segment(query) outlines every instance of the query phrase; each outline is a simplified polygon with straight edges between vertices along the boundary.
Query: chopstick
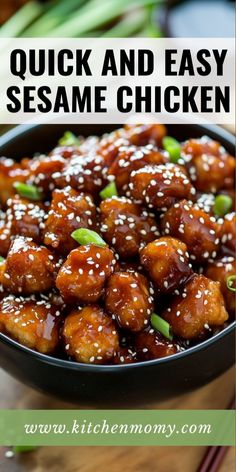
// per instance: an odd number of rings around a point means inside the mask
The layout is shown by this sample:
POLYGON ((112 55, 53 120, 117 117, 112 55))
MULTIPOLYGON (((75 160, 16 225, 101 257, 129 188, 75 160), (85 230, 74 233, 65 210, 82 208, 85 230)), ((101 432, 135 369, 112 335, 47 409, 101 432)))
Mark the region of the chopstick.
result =
MULTIPOLYGON (((207 449, 207 450, 199 467, 196 472, 217 472, 226 454, 230 447, 228 446, 212 446, 207 449)), ((230 404, 227 409, 235 409, 235 397, 232 402, 230 404)))

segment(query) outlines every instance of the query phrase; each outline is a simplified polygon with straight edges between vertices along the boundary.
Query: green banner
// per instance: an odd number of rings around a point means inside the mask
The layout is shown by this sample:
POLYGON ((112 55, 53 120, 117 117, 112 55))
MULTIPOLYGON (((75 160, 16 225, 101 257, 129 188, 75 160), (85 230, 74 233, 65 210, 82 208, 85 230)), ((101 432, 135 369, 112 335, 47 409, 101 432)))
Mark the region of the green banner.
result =
POLYGON ((212 445, 223 445, 230 446, 235 444, 235 411, 229 410, 0 410, 0 444, 6 446, 28 445, 35 446, 58 446, 62 445, 101 446, 171 446, 184 445, 189 446, 212 445))

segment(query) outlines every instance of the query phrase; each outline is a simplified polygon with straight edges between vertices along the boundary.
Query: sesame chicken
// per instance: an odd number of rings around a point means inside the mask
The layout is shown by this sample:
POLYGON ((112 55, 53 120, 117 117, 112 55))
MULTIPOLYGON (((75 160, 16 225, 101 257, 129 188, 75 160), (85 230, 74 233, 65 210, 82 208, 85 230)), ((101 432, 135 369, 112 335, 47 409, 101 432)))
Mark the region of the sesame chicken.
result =
MULTIPOLYGON (((219 142, 205 136, 180 142, 170 135, 163 124, 127 124, 117 129, 109 124, 107 133, 100 136, 77 136, 68 129, 52 150, 45 154, 36 153, 15 161, 7 157, 0 157, 0 331, 28 348, 70 361, 92 364, 122 365, 143 362, 173 355, 214 336, 232 323, 235 306, 235 263, 236 227, 234 180, 235 160, 219 142)), ((179 134, 186 134, 183 126, 179 134)))
POLYGON ((70 252, 66 260, 60 269, 56 281, 56 285, 62 296, 66 302, 92 303, 97 301, 101 298, 106 281, 114 271, 114 266, 116 262, 113 251, 106 247, 101 247, 94 245, 85 245, 77 248, 70 252))
POLYGON ((40 244, 42 241, 42 231, 43 223, 45 216, 45 209, 42 203, 33 202, 15 195, 15 196, 7 201, 8 207, 6 214, 6 223, 9 228, 11 236, 15 236, 19 235, 25 237, 32 238, 34 242, 40 244))
POLYGON ((163 318, 170 323, 174 334, 184 339, 192 339, 199 338, 206 335, 214 327, 220 326, 228 319, 228 315, 224 305, 223 297, 220 290, 220 286, 219 282, 212 281, 204 276, 195 274, 193 278, 186 284, 181 294, 173 298, 168 307, 162 313, 163 318))
POLYGON ((56 172, 53 174, 57 187, 62 188, 69 185, 76 190, 88 193, 94 196, 97 196, 99 192, 106 184, 106 180, 107 166, 104 159, 101 155, 92 153, 85 155, 74 155, 69 159, 66 162, 61 172, 56 172))
POLYGON ((214 259, 217 255, 220 241, 219 234, 220 229, 214 217, 206 213, 190 201, 184 200, 171 207, 164 215, 161 222, 163 234, 175 237, 185 243, 190 254, 190 259, 195 262, 205 263, 210 258, 214 259))
POLYGON ((189 264, 189 256, 186 244, 177 239, 170 237, 162 237, 148 244, 141 250, 140 255, 141 264, 142 264, 153 282, 160 291, 166 293, 172 292, 185 282, 189 278, 192 273, 191 267, 189 264))
POLYGON ((15 190, 13 184, 16 182, 25 182, 28 176, 28 172, 21 164, 17 163, 11 159, 3 157, 0 157, 0 203, 5 207, 8 199, 15 195, 15 190))
POLYGON ((114 364, 131 364, 137 362, 137 353, 129 347, 122 347, 122 346, 117 349, 116 348, 116 352, 114 356, 114 364))
POLYGON ((196 189, 202 191, 215 193, 221 189, 231 188, 233 187, 235 168, 235 159, 227 153, 220 143, 219 143, 208 138, 204 137, 198 140, 191 139, 184 144, 182 148, 182 156, 186 161, 191 181, 193 182, 196 189))
POLYGON ((153 290, 151 285, 144 276, 136 272, 116 272, 109 278, 106 289, 105 300, 106 311, 111 314, 117 321, 120 327, 136 332, 142 330, 148 323, 148 321, 153 310, 153 290))
POLYGON ((44 225, 44 244, 64 254, 68 254, 71 250, 76 248, 77 244, 70 235, 75 230, 81 227, 93 229, 96 223, 96 209, 91 195, 80 193, 68 186, 63 189, 54 191, 52 195, 52 199, 47 218, 44 225))
POLYGON ((119 255, 123 258, 127 258, 132 257, 138 254, 140 246, 152 240, 160 234, 154 217, 145 209, 125 197, 114 197, 103 201, 100 203, 100 217, 101 225, 100 230, 104 238, 108 244, 112 245, 119 255))
POLYGON ((136 334, 135 346, 137 353, 137 357, 139 361, 144 361, 156 359, 169 356, 174 354, 181 350, 180 346, 176 343, 168 340, 158 332, 151 328, 148 328, 136 334))
POLYGON ((234 212, 233 212, 226 215, 225 216, 222 222, 220 231, 220 235, 222 247, 222 252, 227 254, 230 255, 235 255, 236 242, 236 213, 234 212))
POLYGON ((37 299, 33 296, 27 297, 9 295, 0 301, 0 331, 9 335, 14 339, 24 345, 30 348, 45 354, 53 353, 57 347, 59 342, 60 312, 57 307, 52 305, 45 298, 37 299))
POLYGON ((6 260, 5 270, 2 283, 5 288, 15 294, 24 294, 26 295, 46 291, 52 288, 54 284, 57 270, 56 267, 56 261, 52 253, 48 249, 33 242, 31 238, 26 238, 19 236, 12 241, 6 260))
POLYGON ((195 190, 192 186, 186 174, 184 169, 177 165, 170 163, 165 165, 151 166, 149 165, 131 173, 129 188, 130 188, 130 193, 133 198, 139 202, 144 204, 149 208, 164 211, 173 205, 177 201, 186 198, 191 198, 195 194, 195 190))
POLYGON ((90 305, 78 310, 74 310, 66 317, 62 333, 66 352, 66 353, 78 362, 97 364, 108 363, 106 362, 111 361, 115 353, 119 346, 119 340, 116 326, 112 319, 104 312, 102 308, 96 305, 90 305))
POLYGON ((226 308, 231 317, 235 317, 235 293, 229 290, 227 286, 227 279, 229 276, 236 275, 236 261, 234 257, 230 256, 225 256, 220 259, 218 259, 213 262, 208 263, 204 273, 209 279, 220 282, 220 286, 224 299, 226 308))
POLYGON ((166 163, 168 160, 168 155, 165 151, 161 151, 157 148, 151 144, 144 147, 131 146, 121 147, 118 154, 113 162, 109 168, 108 175, 109 176, 114 178, 116 182, 116 185, 119 191, 126 191, 129 183, 131 173, 149 164, 152 165, 157 165, 166 163))
POLYGON ((27 183, 33 185, 37 186, 38 190, 46 194, 50 194, 54 190, 55 186, 55 182, 54 175, 59 172, 61 172, 64 167, 66 161, 61 155, 57 155, 45 156, 43 155, 28 161, 27 166, 26 166, 29 171, 29 175, 27 179, 27 183))
POLYGON ((126 124, 124 127, 127 137, 131 144, 142 146, 150 144, 154 144, 160 146, 162 145, 162 141, 163 137, 167 134, 167 130, 165 126, 161 124, 126 124))

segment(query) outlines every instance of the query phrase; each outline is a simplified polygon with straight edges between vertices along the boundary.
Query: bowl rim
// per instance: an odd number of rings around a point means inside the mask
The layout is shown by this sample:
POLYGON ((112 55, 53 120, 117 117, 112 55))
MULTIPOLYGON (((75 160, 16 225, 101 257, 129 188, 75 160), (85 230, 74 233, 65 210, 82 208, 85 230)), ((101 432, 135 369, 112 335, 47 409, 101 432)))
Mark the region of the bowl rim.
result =
POLYGON ((23 351, 26 355, 30 355, 35 358, 44 363, 53 365, 56 367, 70 368, 73 370, 93 372, 94 371, 109 371, 125 369, 131 370, 143 367, 149 367, 167 363, 173 361, 178 361, 179 359, 188 357, 206 349, 212 345, 216 344, 218 342, 235 331, 236 321, 234 321, 220 332, 205 340, 200 343, 190 347, 187 349, 168 356, 157 359, 137 362, 129 364, 89 364, 63 359, 45 354, 39 352, 25 346, 5 334, 0 333, 0 343, 2 342, 10 347, 12 347, 17 350, 23 351))
MULTIPOLYGON (((41 353, 21 344, 4 333, 0 333, 0 342, 11 348, 21 351, 25 354, 28 355, 28 354, 42 362, 57 367, 69 368, 73 370, 93 372, 96 371, 104 372, 115 371, 119 372, 122 369, 130 370, 161 365, 173 361, 175 362, 184 358, 189 357, 214 345, 222 339, 234 332, 236 325, 236 321, 234 321, 218 333, 207 339, 189 348, 166 357, 128 364, 90 364, 80 363, 75 361, 63 359, 45 354, 41 353)), ((32 132, 35 128, 47 126, 43 124, 21 124, 5 132, 0 138, 0 148, 7 145, 9 141, 14 140, 23 134, 32 132)), ((205 123, 192 123, 184 123, 185 126, 194 126, 207 133, 209 131, 223 139, 231 145, 235 145, 235 136, 227 130, 217 125, 212 125, 205 123)), ((180 123, 173 126, 183 126, 180 123)), ((55 122, 52 126, 59 126, 55 122)))

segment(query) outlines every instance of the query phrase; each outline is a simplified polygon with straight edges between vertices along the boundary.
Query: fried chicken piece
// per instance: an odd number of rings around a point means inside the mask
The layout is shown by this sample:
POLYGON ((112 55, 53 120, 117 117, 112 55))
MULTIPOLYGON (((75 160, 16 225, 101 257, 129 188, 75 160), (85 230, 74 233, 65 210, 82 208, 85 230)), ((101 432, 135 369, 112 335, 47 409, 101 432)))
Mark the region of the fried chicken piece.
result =
POLYGON ((153 291, 152 286, 144 276, 136 272, 116 272, 109 278, 106 289, 105 300, 105 305, 107 312, 111 314, 117 321, 120 327, 133 331, 140 331, 146 326, 153 310, 153 296, 152 298, 153 291))
POLYGON ((68 355, 74 358, 77 362, 97 364, 102 364, 110 362, 119 346, 118 333, 114 321, 104 312, 102 308, 96 305, 90 305, 78 310, 74 310, 66 317, 62 333, 65 345, 65 349, 68 355))
POLYGON ((102 295, 105 284, 108 278, 114 271, 114 266, 116 262, 113 251, 107 247, 101 247, 94 245, 85 245, 71 251, 66 260, 60 269, 56 281, 56 285, 62 296, 66 302, 92 303, 97 301, 102 295))
POLYGON ((143 265, 147 273, 158 289, 162 292, 167 293, 172 292, 176 289, 188 279, 192 273, 192 269, 189 265, 189 256, 186 244, 177 239, 170 237, 162 237, 150 243, 140 251, 140 256, 141 264, 143 265))
POLYGON ((228 318, 228 314, 225 308, 223 297, 220 290, 220 286, 219 282, 212 281, 204 276, 195 274, 193 278, 187 283, 179 296, 174 297, 170 303, 168 308, 163 311, 161 316, 171 325, 174 334, 184 339, 196 339, 205 335, 210 332, 212 328, 222 326, 228 318))

